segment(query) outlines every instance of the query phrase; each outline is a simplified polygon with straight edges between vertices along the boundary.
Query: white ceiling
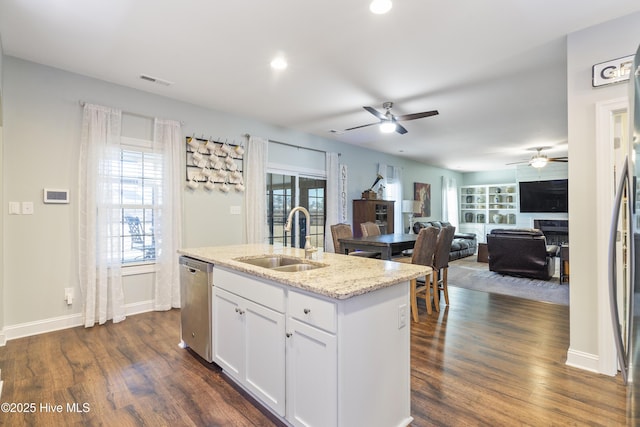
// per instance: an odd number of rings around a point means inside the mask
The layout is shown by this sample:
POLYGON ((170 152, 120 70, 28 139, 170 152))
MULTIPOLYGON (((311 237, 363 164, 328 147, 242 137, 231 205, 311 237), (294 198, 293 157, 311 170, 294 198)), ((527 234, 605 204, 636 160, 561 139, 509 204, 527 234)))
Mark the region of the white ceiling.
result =
POLYGON ((567 155, 566 70, 565 34, 640 10, 639 0, 451 0, 394 0, 393 9, 387 15, 373 15, 368 8, 369 0, 228 0, 0 0, 0 34, 5 54, 219 110, 447 168, 463 171, 504 169, 506 163, 528 159, 532 154, 527 148, 552 145, 549 156, 567 155), (403 123, 409 133, 382 135, 375 126, 339 134, 328 132, 377 121, 361 106, 372 106, 381 110, 383 101, 393 101, 395 115, 438 109, 438 116, 403 123), (290 66, 280 73, 270 69, 269 63, 277 53, 286 56, 290 66), (139 79, 142 73, 175 83, 167 87, 139 79))

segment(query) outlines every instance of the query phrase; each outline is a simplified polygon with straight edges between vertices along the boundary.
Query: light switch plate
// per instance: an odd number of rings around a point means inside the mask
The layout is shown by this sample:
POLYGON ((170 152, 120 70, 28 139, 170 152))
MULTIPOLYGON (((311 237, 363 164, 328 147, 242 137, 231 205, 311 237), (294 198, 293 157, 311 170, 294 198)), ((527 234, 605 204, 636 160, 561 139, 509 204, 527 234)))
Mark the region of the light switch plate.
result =
POLYGON ((18 202, 9 202, 9 214, 12 215, 19 215, 21 212, 20 207, 20 203, 18 202))
POLYGON ((34 213, 34 206, 33 202, 22 202, 22 214, 26 215, 30 215, 34 213))
POLYGON ((241 213, 241 206, 235 205, 231 206, 230 207, 230 214, 235 215, 240 215, 241 213))

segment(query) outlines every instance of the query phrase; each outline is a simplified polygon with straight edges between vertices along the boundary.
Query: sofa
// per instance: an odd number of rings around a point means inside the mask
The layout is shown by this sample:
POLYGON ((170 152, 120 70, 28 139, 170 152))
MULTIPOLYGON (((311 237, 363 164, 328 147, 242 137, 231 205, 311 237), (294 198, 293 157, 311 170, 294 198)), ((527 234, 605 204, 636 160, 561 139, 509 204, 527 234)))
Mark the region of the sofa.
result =
POLYGON ((487 245, 489 257, 489 270, 502 274, 546 280, 550 279, 555 272, 555 258, 558 254, 560 248, 556 245, 547 245, 546 238, 540 230, 529 228, 517 228, 513 229, 493 229, 487 236, 487 245))
MULTIPOLYGON (((475 254, 477 247, 477 236, 473 233, 455 233, 451 246, 449 256, 449 260, 451 261, 473 255, 475 254)), ((452 225, 450 223, 442 221, 418 221, 413 224, 413 230, 417 235, 423 227, 434 226, 440 229, 444 226, 452 225)))

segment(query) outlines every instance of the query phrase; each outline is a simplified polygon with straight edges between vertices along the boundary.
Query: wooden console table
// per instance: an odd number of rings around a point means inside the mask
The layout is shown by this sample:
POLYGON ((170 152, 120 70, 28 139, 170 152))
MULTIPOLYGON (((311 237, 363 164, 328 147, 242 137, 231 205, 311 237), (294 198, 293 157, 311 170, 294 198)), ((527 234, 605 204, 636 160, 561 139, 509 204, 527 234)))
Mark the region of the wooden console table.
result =
POLYGON ((488 254, 488 248, 487 243, 479 243, 478 245, 477 262, 489 263, 488 254))
POLYGON ((569 282, 569 245, 561 245, 560 250, 560 283, 569 282))

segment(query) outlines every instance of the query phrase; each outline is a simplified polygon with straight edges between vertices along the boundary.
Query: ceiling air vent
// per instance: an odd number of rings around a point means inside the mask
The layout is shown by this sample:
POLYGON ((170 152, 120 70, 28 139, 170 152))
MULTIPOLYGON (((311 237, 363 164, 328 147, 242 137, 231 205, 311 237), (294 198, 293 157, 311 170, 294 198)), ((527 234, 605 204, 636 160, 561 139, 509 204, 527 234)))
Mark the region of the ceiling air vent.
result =
POLYGON ((159 85, 168 86, 172 85, 174 83, 169 81, 154 77, 147 75, 140 75, 140 78, 147 81, 159 84, 159 85))

